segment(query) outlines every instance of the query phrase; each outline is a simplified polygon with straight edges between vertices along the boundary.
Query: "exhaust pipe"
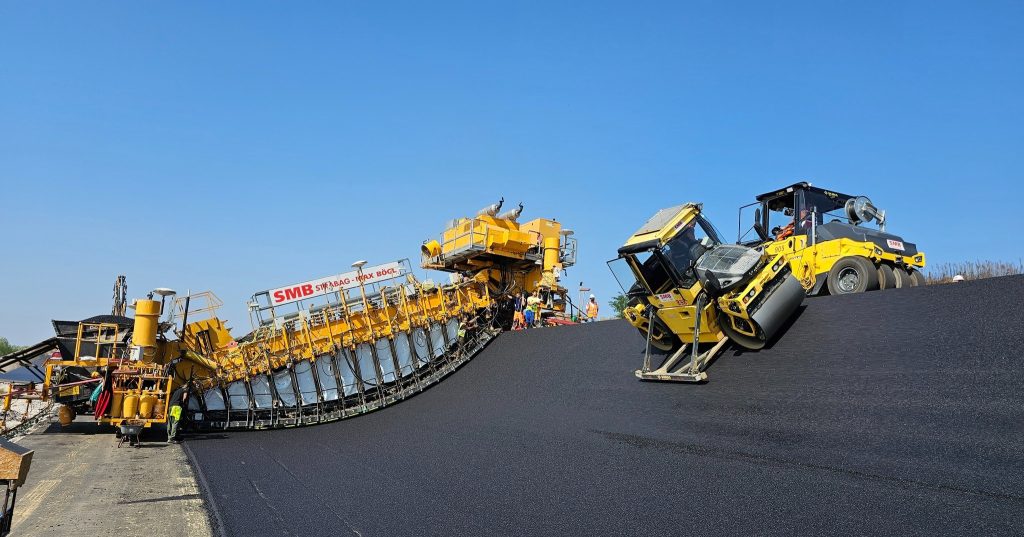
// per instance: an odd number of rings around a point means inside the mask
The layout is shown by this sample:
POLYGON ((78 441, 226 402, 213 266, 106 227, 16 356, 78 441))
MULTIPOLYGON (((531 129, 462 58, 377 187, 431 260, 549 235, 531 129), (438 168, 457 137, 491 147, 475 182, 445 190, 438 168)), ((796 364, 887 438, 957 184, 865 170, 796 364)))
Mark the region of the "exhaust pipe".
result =
POLYGON ((495 218, 507 220, 514 221, 520 216, 524 208, 523 204, 519 202, 518 208, 509 210, 500 214, 495 218))
POLYGON ((503 204, 503 196, 498 202, 485 207, 479 210, 477 214, 479 216, 489 216, 493 217, 498 214, 503 204))

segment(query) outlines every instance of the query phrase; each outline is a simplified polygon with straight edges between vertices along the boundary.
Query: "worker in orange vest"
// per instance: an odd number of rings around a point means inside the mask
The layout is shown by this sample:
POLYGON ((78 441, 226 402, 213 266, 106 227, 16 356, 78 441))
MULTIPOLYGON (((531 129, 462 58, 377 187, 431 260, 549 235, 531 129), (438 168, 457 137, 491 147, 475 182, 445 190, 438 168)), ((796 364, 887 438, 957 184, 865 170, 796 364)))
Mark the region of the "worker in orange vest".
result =
POLYGON ((595 295, 591 294, 588 303, 586 307, 586 317, 585 322, 592 322, 596 321, 598 315, 599 307, 595 295))
POLYGON ((520 309, 516 309, 514 313, 512 328, 512 330, 522 330, 526 328, 526 322, 524 312, 520 309))

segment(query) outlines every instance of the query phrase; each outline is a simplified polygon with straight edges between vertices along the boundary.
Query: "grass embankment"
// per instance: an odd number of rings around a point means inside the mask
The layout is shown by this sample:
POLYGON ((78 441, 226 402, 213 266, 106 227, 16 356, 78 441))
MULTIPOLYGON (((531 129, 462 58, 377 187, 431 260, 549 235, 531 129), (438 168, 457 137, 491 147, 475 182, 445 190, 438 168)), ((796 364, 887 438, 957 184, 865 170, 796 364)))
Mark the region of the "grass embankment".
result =
POLYGON ((952 278, 957 275, 961 275, 966 280, 973 280, 994 277, 1024 274, 1024 262, 980 261, 963 261, 965 262, 947 263, 928 268, 926 278, 929 284, 948 283, 952 282, 952 278))

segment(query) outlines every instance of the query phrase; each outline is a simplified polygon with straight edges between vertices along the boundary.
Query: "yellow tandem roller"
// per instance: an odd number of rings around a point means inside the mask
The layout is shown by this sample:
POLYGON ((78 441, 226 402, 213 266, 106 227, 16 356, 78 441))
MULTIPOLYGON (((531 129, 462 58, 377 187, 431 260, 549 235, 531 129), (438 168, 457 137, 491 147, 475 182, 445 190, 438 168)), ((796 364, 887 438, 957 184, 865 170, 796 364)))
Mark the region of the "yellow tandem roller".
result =
POLYGON ((785 257, 745 246, 724 244, 716 230, 702 215, 702 204, 689 203, 660 210, 629 238, 609 265, 629 301, 623 315, 646 337, 647 343, 643 366, 634 373, 642 380, 704 382, 708 378, 706 368, 730 340, 742 347, 754 350, 762 348, 778 331, 801 304, 805 293, 785 257), (659 365, 651 363, 654 354, 667 356, 659 365))

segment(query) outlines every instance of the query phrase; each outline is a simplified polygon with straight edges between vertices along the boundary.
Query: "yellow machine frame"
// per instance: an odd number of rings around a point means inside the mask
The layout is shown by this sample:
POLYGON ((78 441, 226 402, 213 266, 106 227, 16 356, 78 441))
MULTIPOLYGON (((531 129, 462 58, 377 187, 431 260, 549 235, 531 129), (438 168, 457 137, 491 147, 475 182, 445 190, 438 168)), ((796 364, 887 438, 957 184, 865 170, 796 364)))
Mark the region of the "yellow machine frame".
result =
MULTIPOLYGON (((840 259, 850 256, 859 256, 869 259, 876 265, 885 262, 896 267, 903 266, 914 267, 919 270, 926 266, 926 255, 922 252, 909 256, 903 256, 885 251, 870 242, 861 242, 843 238, 809 244, 806 236, 799 235, 768 243, 765 250, 771 254, 781 254, 790 262, 795 273, 806 271, 819 276, 827 274, 840 259)), ((806 289, 811 290, 817 279, 800 280, 806 289)))
MULTIPOLYGON (((125 325, 79 322, 73 358, 47 361, 43 397, 71 398, 61 412, 63 423, 73 420, 73 411, 90 407, 81 390, 103 385, 100 397, 110 397, 110 408, 96 420, 104 424, 149 426, 167 421, 175 390, 186 385, 189 393, 203 395, 202 410, 210 406, 205 399, 211 392, 225 394, 229 384, 243 380, 252 405, 257 405, 254 381, 272 380, 285 369, 297 380, 293 366, 304 360, 312 364, 327 357, 336 380, 340 376, 338 361, 370 348, 377 384, 357 376, 371 371, 356 363, 356 396, 346 391, 341 399, 311 401, 318 413, 323 403, 325 416, 306 419, 304 394, 299 407, 286 406, 274 395, 272 407, 251 408, 244 424, 190 414, 210 427, 279 427, 331 420, 367 412, 403 398, 436 382, 472 357, 500 331, 499 313, 510 309, 511 294, 526 291, 545 292, 550 310, 565 310, 565 289, 558 281, 563 270, 575 262, 576 242, 557 220, 537 219, 520 225, 516 220, 523 207, 499 214, 500 202, 470 219, 458 219, 442 233, 442 240, 423 244, 423 267, 460 274, 445 285, 417 281, 407 269, 392 277, 374 276, 372 284, 364 285, 363 261, 354 264, 358 278, 330 280, 330 291, 309 295, 325 298, 306 303, 304 298, 260 305, 256 294, 249 305, 254 331, 238 340, 215 312, 222 302, 210 292, 180 295, 166 305, 171 289, 158 289, 131 304, 135 312, 130 343, 123 341, 125 325), (412 356, 413 366, 399 364, 398 345, 419 345, 425 340, 430 346, 427 358, 412 356), (405 368, 397 380, 382 371, 386 367, 405 368), (58 385, 67 368, 75 368, 74 380, 58 385), (272 304, 296 304, 293 313, 272 304), (98 356, 82 355, 90 344, 98 356), (134 398, 147 401, 139 410, 134 398), (270 411, 269 420, 255 415, 270 411)), ((193 413, 193 397, 185 410, 193 413)))
MULTIPOLYGON (((646 299, 626 308, 623 313, 625 318, 647 337, 649 344, 668 352, 676 351, 659 367, 652 370, 649 351, 645 357, 644 366, 635 372, 640 379, 700 382, 707 379, 705 368, 723 347, 729 338, 730 331, 733 337, 757 338, 755 326, 748 308, 787 269, 783 254, 764 254, 766 259, 763 266, 749 282, 711 302, 700 300, 703 287, 698 278, 689 288, 675 287, 671 279, 655 290, 645 280, 637 258, 631 252, 642 248, 665 245, 685 229, 701 220, 702 208, 701 204, 689 203, 666 211, 676 211, 672 216, 659 219, 657 214, 651 221, 658 220, 657 228, 643 228, 628 239, 620 250, 620 259, 626 262, 634 276, 647 292, 646 299), (711 348, 699 353, 694 348, 690 363, 681 368, 676 368, 687 346, 713 344, 711 348), (668 331, 652 325, 650 317, 651 311, 668 331), (730 323, 723 328, 722 322, 730 323)), ((813 274, 803 272, 801 277, 813 279, 813 274)))
MULTIPOLYGON (((904 268, 910 271, 923 269, 926 265, 926 254, 919 251, 911 255, 904 255, 886 250, 872 242, 841 238, 826 240, 816 240, 815 236, 809 239, 808 234, 793 234, 779 239, 769 239, 764 244, 766 252, 772 255, 783 255, 791 265, 794 274, 813 275, 814 277, 800 277, 801 284, 809 293, 817 292, 836 263, 845 257, 857 256, 868 260, 876 266, 887 265, 891 268, 904 268)), ((757 196, 758 202, 747 206, 759 205, 764 211, 764 222, 767 223, 768 203, 774 196, 792 195, 797 190, 812 190, 831 199, 843 199, 849 196, 814 187, 809 183, 797 183, 787 188, 757 196)))
POLYGON ((440 240, 426 241, 421 248, 423 268, 467 275, 486 284, 495 297, 537 292, 545 299, 546 310, 560 314, 567 310, 568 294, 560 279, 564 270, 576 263, 576 243, 571 230, 565 230, 557 220, 540 218, 520 224, 517 220, 523 207, 498 214, 502 201, 480 210, 475 217, 454 219, 442 233, 440 240))
POLYGON ((314 362, 320 356, 334 352, 338 348, 355 349, 358 344, 370 342, 415 328, 428 326, 432 322, 475 312, 491 303, 485 288, 482 293, 471 283, 441 287, 426 286, 408 275, 407 282, 417 290, 416 299, 411 299, 397 286, 382 286, 380 305, 370 305, 363 294, 360 300, 351 300, 345 290, 340 291, 341 301, 312 313, 265 325, 256 330, 251 338, 241 343, 236 343, 223 323, 217 318, 189 323, 184 340, 188 349, 207 350, 203 341, 217 341, 207 356, 216 365, 215 376, 218 382, 225 383, 248 378, 286 365, 294 360, 308 359, 314 362))
MULTIPOLYGON (((84 385, 90 390, 96 389, 93 384, 77 384, 68 387, 52 386, 56 371, 61 368, 76 367, 97 372, 109 370, 112 392, 109 410, 95 420, 101 424, 120 425, 127 420, 147 428, 156 423, 165 423, 172 384, 165 373, 163 365, 132 360, 124 356, 124 349, 120 344, 120 328, 117 324, 81 322, 78 327, 74 356, 69 360, 48 360, 45 364, 45 379, 41 393, 44 400, 49 398, 54 387, 60 395, 78 394, 84 385), (123 415, 123 400, 132 396, 139 398, 138 412, 129 416, 123 415), (91 344, 95 346, 97 356, 83 356, 83 344, 91 344), (144 412, 140 400, 144 397, 153 397, 151 412, 144 412)), ((136 329, 142 324, 145 331, 146 316, 137 316, 136 329)), ((98 382, 102 383, 107 380, 97 376, 98 382)))

